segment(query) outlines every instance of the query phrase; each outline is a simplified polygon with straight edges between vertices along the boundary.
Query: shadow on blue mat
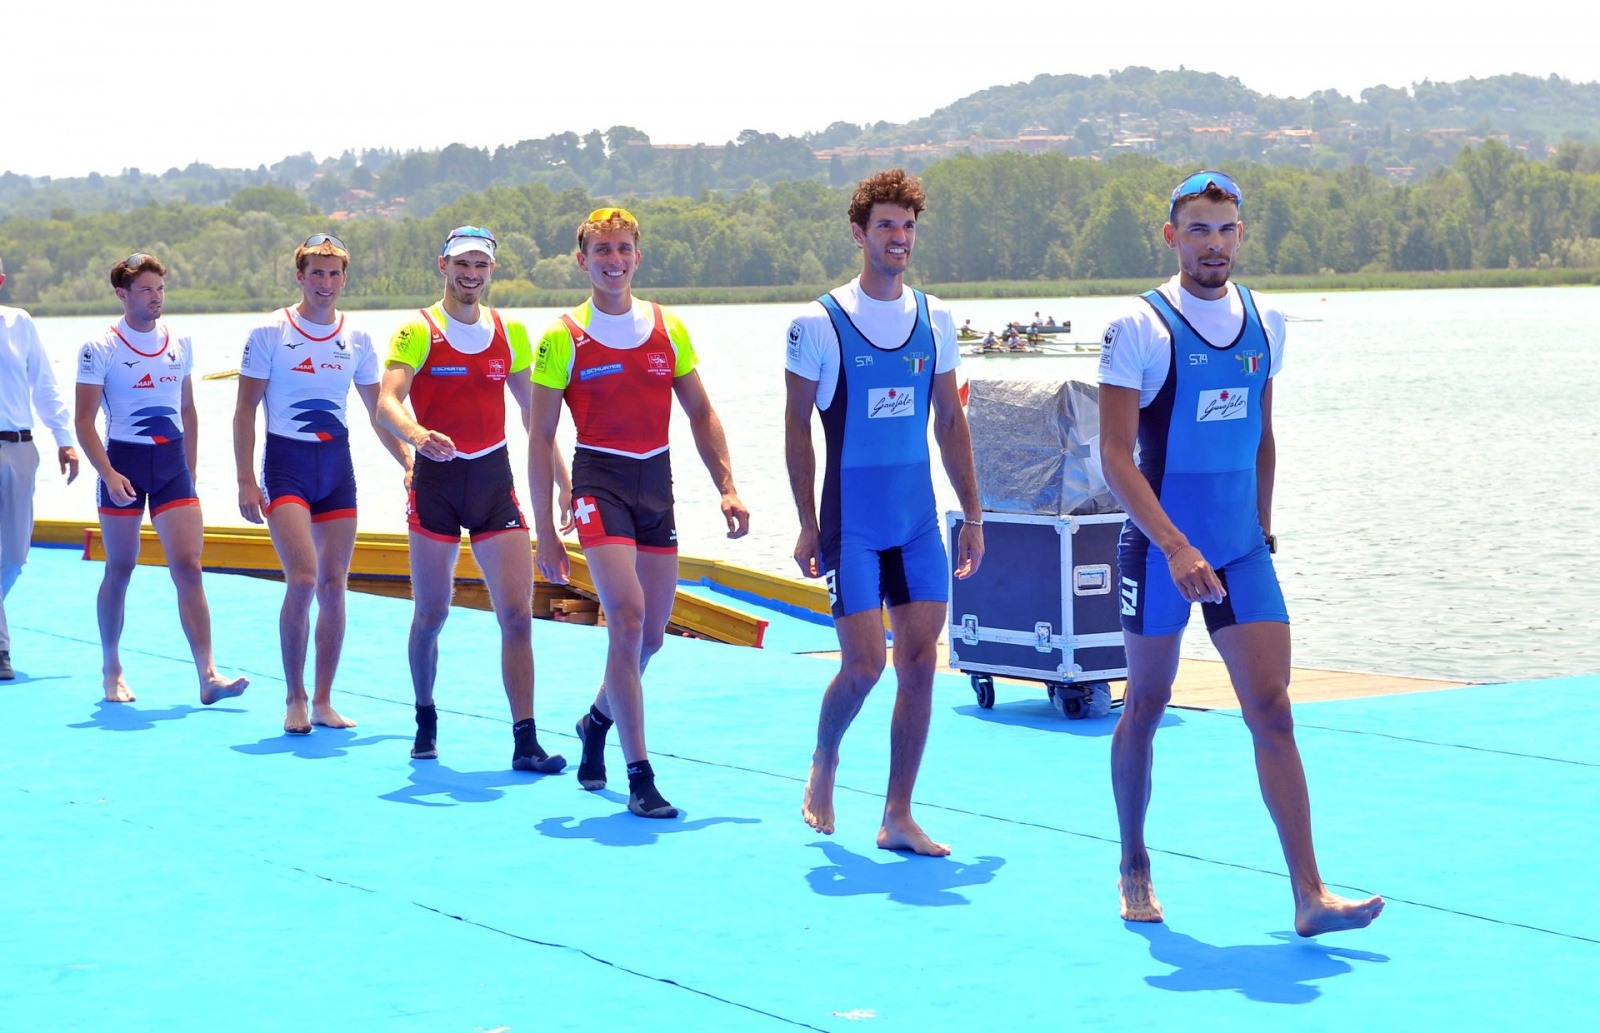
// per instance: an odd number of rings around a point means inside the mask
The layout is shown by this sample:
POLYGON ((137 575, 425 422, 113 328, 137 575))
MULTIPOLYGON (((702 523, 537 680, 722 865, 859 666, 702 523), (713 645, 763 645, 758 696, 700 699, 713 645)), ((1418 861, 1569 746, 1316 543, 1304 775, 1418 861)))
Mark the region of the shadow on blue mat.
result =
POLYGON ((309 735, 291 735, 284 733, 265 738, 253 743, 235 745, 230 748, 246 755, 261 756, 288 754, 304 759, 321 759, 347 756, 349 749, 395 740, 410 742, 412 737, 400 735, 374 735, 358 738, 351 729, 317 728, 309 735))
POLYGON ((1145 982, 1154 988, 1180 992, 1211 991, 1235 991, 1256 1002, 1284 1004, 1307 1004, 1317 999, 1322 991, 1310 982, 1342 975, 1353 971, 1352 961, 1383 963, 1391 960, 1386 956, 1365 951, 1326 947, 1313 939, 1303 939, 1293 932, 1271 933, 1280 943, 1221 947, 1209 944, 1160 924, 1125 922, 1126 927, 1149 941, 1151 958, 1175 969, 1170 973, 1145 977, 1145 982))
POLYGON ((108 731, 142 731, 154 729, 158 723, 180 720, 194 714, 208 711, 241 714, 247 712, 238 708, 201 707, 185 704, 180 704, 158 709, 143 709, 128 703, 114 703, 102 700, 98 703, 92 716, 84 722, 69 724, 69 728, 96 728, 108 731))
POLYGON ((67 680, 71 676, 63 675, 31 676, 18 667, 15 672, 11 687, 19 687, 26 684, 57 680, 67 680))
POLYGON ((714 817, 689 821, 640 818, 624 810, 613 815, 586 818, 569 827, 567 823, 574 820, 573 816, 553 817, 542 820, 535 827, 536 831, 551 838, 592 841, 598 845, 618 847, 653 845, 662 835, 697 831, 719 824, 759 824, 761 819, 749 817, 714 817))
POLYGON ((816 867, 806 874, 806 879, 815 893, 828 896, 883 895, 898 903, 917 906, 947 906, 969 904, 969 900, 954 889, 989 883, 1006 860, 992 856, 983 856, 973 865, 946 858, 931 858, 885 851, 892 860, 881 862, 852 852, 832 841, 808 844, 822 851, 832 864, 816 867))
MULTIPOLYGON (((998 703, 991 709, 984 709, 972 704, 950 708, 953 712, 988 722, 1012 726, 1026 727, 1087 737, 1101 737, 1113 734, 1118 722, 1119 709, 1104 718, 1070 720, 1061 714, 1047 701, 1021 701, 1014 703, 998 703)), ((1163 716, 1159 728, 1175 727, 1184 723, 1182 717, 1169 710, 1163 716)))
POLYGON ((412 761, 411 784, 381 795, 379 799, 428 807, 441 807, 459 804, 492 802, 503 798, 505 788, 535 784, 548 776, 505 769, 490 771, 460 772, 433 761, 412 761), (439 795, 448 799, 435 801, 426 798, 439 795))

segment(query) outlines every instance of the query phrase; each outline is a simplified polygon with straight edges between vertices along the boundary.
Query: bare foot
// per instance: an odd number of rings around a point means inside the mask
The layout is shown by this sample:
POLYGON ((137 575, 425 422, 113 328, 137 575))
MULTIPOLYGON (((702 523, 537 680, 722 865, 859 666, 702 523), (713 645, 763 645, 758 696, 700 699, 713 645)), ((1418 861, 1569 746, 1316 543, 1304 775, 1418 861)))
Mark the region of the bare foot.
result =
POLYGON ((106 701, 119 703, 134 702, 136 697, 124 681, 122 674, 108 674, 103 677, 103 688, 106 701))
POLYGON ((1121 906, 1120 915, 1126 921, 1159 923, 1164 920, 1161 905, 1155 896, 1148 869, 1124 872, 1118 883, 1121 906))
POLYGON ((822 766, 814 759, 803 798, 802 815, 808 826, 825 835, 833 835, 835 818, 833 803, 834 778, 837 767, 822 766))
POLYGON ((1343 898, 1328 892, 1324 889, 1320 895, 1297 902, 1295 920, 1296 931, 1303 937, 1311 937, 1323 933, 1363 928, 1367 926, 1381 914, 1385 904, 1381 896, 1374 896, 1360 901, 1343 898))
POLYGON ((241 677, 229 682, 224 681, 221 677, 213 674, 208 678, 203 679, 201 683, 200 699, 203 705, 209 706, 223 699, 236 697, 242 694, 249 684, 247 678, 241 677))
POLYGON ((307 702, 303 699, 287 702, 284 730, 286 734, 301 735, 307 735, 312 731, 307 709, 307 702))
POLYGON ((347 718, 337 712, 330 704, 312 702, 311 720, 313 724, 331 728, 353 728, 357 726, 357 722, 347 718))
POLYGON ((950 846, 935 842, 909 816, 901 819, 890 820, 886 818, 877 835, 877 846, 882 849, 909 852, 925 856, 939 857, 948 856, 951 852, 950 846))

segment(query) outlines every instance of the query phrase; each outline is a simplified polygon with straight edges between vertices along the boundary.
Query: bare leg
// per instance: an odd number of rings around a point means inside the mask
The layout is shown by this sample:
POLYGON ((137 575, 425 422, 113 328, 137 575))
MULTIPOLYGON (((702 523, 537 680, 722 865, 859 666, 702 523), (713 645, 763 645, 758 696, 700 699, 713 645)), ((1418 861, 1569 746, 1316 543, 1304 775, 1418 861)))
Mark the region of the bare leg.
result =
POLYGON ((316 587, 317 556, 312 536, 310 513, 303 505, 285 504, 277 507, 267 516, 271 536, 285 576, 285 595, 279 617, 280 646, 286 685, 286 713, 283 730, 290 734, 308 734, 312 731, 304 679, 309 632, 309 610, 316 587))
POLYGON ((419 706, 432 706, 438 661, 438 637, 448 616, 459 547, 459 541, 441 541, 411 530, 409 537, 409 551, 414 613, 408 637, 408 659, 413 683, 415 703, 419 706))
POLYGON ((1288 690, 1290 671, 1290 626, 1276 622, 1257 622, 1222 628, 1212 638, 1226 664, 1254 742, 1257 769, 1264 800, 1276 826, 1289 871, 1295 902, 1295 927, 1302 936, 1365 927, 1381 913, 1384 903, 1379 895, 1356 901, 1329 893, 1321 878, 1314 853, 1307 785, 1294 734, 1288 690))
POLYGON ((209 607, 204 593, 200 561, 203 542, 203 521, 200 508, 194 505, 181 505, 152 516, 152 521, 166 556, 168 569, 177 591, 180 621, 189 644, 200 682, 200 699, 203 705, 211 705, 223 699, 240 695, 249 684, 246 678, 226 680, 217 674, 213 659, 209 607))
POLYGON ((1153 740, 1167 705, 1177 670, 1182 632, 1156 638, 1124 631, 1128 672, 1123 710, 1113 735, 1111 750, 1112 781, 1121 838, 1120 880, 1121 917, 1127 921, 1162 922, 1162 907, 1154 894, 1144 828, 1152 783, 1153 740))
POLYGON ((834 619, 841 650, 841 668, 825 692, 819 715, 817 741, 803 800, 802 815, 807 824, 825 835, 832 835, 835 825, 833 795, 841 741, 883 671, 886 653, 881 610, 873 609, 834 619))
MULTIPOLYGON (((676 596, 678 565, 677 553, 635 551, 634 572, 644 601, 637 668, 640 681, 640 720, 638 741, 630 746, 629 737, 622 735, 620 723, 619 735, 623 740, 624 755, 629 762, 647 757, 642 720, 642 677, 651 659, 661 648, 676 596)), ((594 708, 609 719, 615 719, 604 678, 594 699, 594 708)), ((599 588, 603 576, 609 580, 610 574, 594 573, 597 568, 591 559, 591 571, 599 588)), ((595 784, 584 788, 603 788, 603 769, 596 773, 595 784)), ((608 633, 615 623, 610 607, 606 609, 608 633)), ((608 648, 608 668, 611 659, 608 648)), ((585 715, 580 724, 589 719, 585 715)))
POLYGON ((354 517, 312 522, 311 533, 316 546, 316 592, 318 611, 315 632, 314 690, 311 707, 312 724, 335 728, 354 728, 357 723, 336 711, 331 702, 331 690, 341 656, 346 627, 346 595, 348 574, 356 540, 357 523, 354 517))
POLYGON ((936 662, 936 642, 947 612, 944 603, 912 602, 891 609, 891 624, 894 635, 894 663, 897 680, 897 696, 891 726, 891 759, 886 806, 877 839, 879 848, 911 852, 928 856, 948 856, 950 846, 933 841, 911 817, 911 801, 930 725, 932 684, 936 662))
POLYGON ((102 582, 97 595, 97 616, 103 651, 103 687, 105 699, 111 702, 134 702, 136 697, 124 681, 119 649, 120 637, 124 623, 126 593, 140 549, 141 514, 119 515, 100 514, 100 523, 106 558, 102 582))
POLYGON ((526 531, 512 531, 479 537, 472 542, 473 554, 484 574, 485 580, 501 631, 502 645, 502 676, 513 722, 534 718, 534 661, 531 642, 533 567, 530 541, 526 531))

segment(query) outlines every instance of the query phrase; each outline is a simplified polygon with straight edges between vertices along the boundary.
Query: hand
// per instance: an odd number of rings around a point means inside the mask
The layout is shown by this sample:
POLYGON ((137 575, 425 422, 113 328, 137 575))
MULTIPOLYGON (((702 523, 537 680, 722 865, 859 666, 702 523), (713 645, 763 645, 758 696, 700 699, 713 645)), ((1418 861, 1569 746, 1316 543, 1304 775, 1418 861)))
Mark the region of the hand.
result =
POLYGON ((1170 575, 1182 598, 1189 602, 1218 603, 1227 595, 1220 579, 1209 563, 1196 547, 1186 544, 1171 553, 1168 557, 1170 575))
POLYGON ((749 512, 735 492, 730 491, 721 495, 721 509, 729 529, 727 535, 728 539, 737 539, 747 534, 749 529, 749 512))
POLYGON ((264 522, 263 506, 264 496, 260 486, 252 482, 240 483, 239 490, 239 507, 242 517, 251 523, 260 524, 264 522))
POLYGON ((556 533, 553 525, 545 524, 538 529, 535 545, 535 554, 538 576, 544 581, 554 584, 569 584, 570 564, 565 546, 556 533))
POLYGON ((982 525, 963 521, 958 538, 956 564, 953 572, 956 579, 966 579, 976 572, 980 565, 985 551, 985 545, 982 525))
POLYGON ((414 469, 413 465, 408 464, 405 468, 403 479, 403 486, 408 495, 413 488, 414 469))
POLYGON ((107 493, 113 503, 124 506, 133 502, 136 497, 136 492, 128 478, 113 469, 107 476, 102 477, 102 481, 105 485, 107 493))
POLYGON ((572 503, 572 496, 570 488, 563 488, 559 490, 557 501, 557 510, 562 519, 559 529, 561 536, 572 532, 576 526, 576 517, 573 512, 572 503))
POLYGON ((80 460, 73 446, 64 446, 58 449, 58 459, 62 473, 67 475, 67 483, 71 484, 79 474, 80 460))
POLYGON ((823 561, 821 552, 819 531, 815 529, 801 529, 793 555, 804 576, 808 578, 820 578, 823 571, 823 561))
POLYGON ((436 461, 449 461, 455 457, 456 451, 453 441, 450 437, 441 432, 423 428, 423 436, 421 440, 412 443, 418 454, 436 461))

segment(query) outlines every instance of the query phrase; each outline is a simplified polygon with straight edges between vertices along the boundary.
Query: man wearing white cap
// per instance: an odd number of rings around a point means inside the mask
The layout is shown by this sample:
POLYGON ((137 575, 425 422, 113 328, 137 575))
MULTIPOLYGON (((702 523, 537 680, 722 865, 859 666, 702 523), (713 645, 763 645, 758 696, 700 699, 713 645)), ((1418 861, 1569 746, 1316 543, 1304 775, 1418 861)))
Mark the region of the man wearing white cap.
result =
MULTIPOLYGON (((531 621, 533 566, 529 530, 516 499, 505 434, 505 390, 510 389, 528 426, 533 351, 526 328, 482 304, 495 264, 495 237, 486 229, 466 225, 449 232, 437 263, 445 282, 443 298, 393 334, 380 391, 379 420, 416 451, 407 504, 414 613, 407 646, 415 696, 417 729, 412 758, 437 758, 437 712, 432 695, 438 667, 438 636, 448 615, 462 530, 467 532, 499 622, 502 639, 501 671, 513 721, 513 769, 548 773, 562 771, 565 758, 547 754, 538 744, 534 720, 531 621)), ((559 460, 555 469, 565 499, 571 488, 559 460)))
MULTIPOLYGON (((15 678, 10 656, 10 638, 3 604, 27 559, 33 525, 33 495, 39 456, 32 433, 34 409, 57 440, 59 466, 71 484, 79 472, 79 459, 72 443, 71 416, 59 392, 35 326, 28 312, 0 305, 0 681, 15 678)), ((0 261, 0 287, 5 283, 4 266, 0 261)))

